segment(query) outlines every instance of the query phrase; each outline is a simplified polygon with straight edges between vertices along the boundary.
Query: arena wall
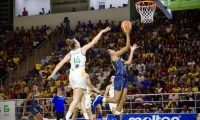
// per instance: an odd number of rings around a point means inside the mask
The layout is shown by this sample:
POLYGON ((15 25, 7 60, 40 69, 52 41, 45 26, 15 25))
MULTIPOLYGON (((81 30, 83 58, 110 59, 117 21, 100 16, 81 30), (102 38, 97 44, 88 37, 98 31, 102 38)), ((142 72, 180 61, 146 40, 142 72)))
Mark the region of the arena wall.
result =
POLYGON ((23 26, 26 29, 31 27, 32 26, 38 26, 47 25, 54 29, 56 26, 63 22, 64 17, 68 17, 70 21, 70 25, 73 30, 77 24, 78 20, 87 24, 89 19, 90 20, 91 20, 93 24, 97 23, 99 21, 97 20, 102 20, 103 24, 106 19, 109 21, 114 20, 118 25, 118 21, 129 20, 130 20, 130 12, 129 5, 128 7, 112 9, 98 10, 86 11, 74 12, 62 13, 54 14, 38 15, 32 16, 18 17, 14 17, 14 28, 23 26))

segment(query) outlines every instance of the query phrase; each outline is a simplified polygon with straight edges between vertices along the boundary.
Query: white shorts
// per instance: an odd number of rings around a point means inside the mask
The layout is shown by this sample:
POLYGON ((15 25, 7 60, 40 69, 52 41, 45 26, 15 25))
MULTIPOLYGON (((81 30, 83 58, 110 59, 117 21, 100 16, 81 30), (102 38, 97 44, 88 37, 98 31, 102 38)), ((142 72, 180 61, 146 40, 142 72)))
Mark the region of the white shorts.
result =
MULTIPOLYGON (((91 107, 90 96, 85 95, 85 105, 86 109, 91 109, 91 107)), ((76 107, 78 107, 80 110, 81 108, 80 101, 76 107)))
POLYGON ((77 69, 73 70, 70 70, 69 79, 70 84, 72 88, 72 89, 77 88, 81 88, 85 89, 86 87, 86 82, 87 84, 86 78, 86 74, 85 70, 81 69, 77 69))
POLYGON ((90 96, 89 95, 85 95, 85 105, 86 109, 91 109, 91 103, 90 96))
MULTIPOLYGON (((115 103, 109 103, 110 110, 112 111, 114 107, 116 110, 117 104, 115 103)), ((123 109, 122 107, 121 113, 123 113, 123 109)))

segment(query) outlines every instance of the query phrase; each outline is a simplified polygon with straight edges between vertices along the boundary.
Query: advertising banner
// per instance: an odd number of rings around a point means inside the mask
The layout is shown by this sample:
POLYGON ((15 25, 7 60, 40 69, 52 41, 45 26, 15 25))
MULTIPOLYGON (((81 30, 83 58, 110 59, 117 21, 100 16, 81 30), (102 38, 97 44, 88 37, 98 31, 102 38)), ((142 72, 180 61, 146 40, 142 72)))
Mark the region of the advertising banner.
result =
POLYGON ((0 120, 15 120, 15 101, 0 101, 0 120))
MULTIPOLYGON (((123 120, 200 120, 200 119, 197 119, 198 115, 199 114, 123 114, 122 119, 123 120)), ((110 115, 107 115, 107 120, 117 120, 112 114, 108 114, 110 115)))

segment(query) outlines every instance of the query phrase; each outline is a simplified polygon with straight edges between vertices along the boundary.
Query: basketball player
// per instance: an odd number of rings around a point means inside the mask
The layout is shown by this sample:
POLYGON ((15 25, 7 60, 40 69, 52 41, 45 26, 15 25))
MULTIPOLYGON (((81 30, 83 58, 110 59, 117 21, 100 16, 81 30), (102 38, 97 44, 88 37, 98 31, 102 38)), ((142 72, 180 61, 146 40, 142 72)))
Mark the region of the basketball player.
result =
MULTIPOLYGON (((85 55, 87 51, 87 50, 94 46, 98 41, 103 33, 110 31, 112 29, 109 27, 105 28, 107 29, 101 30, 101 31, 92 41, 81 48, 80 45, 80 43, 75 39, 69 40, 69 39, 67 40, 68 44, 71 48, 72 49, 64 58, 56 67, 53 72, 48 78, 49 79, 53 79, 58 70, 62 67, 65 63, 70 61, 71 65, 69 77, 69 81, 71 86, 72 86, 73 92, 73 100, 66 115, 66 120, 70 120, 69 119, 74 111, 79 102, 80 101, 84 103, 85 101, 85 99, 83 95, 83 91, 86 87, 85 69, 85 65, 86 59, 85 55)), ((81 104, 81 106, 85 119, 89 119, 88 114, 87 116, 86 110, 84 104, 81 104)))
POLYGON ((40 93, 38 92, 37 91, 38 87, 35 85, 33 85, 32 92, 30 93, 29 94, 24 102, 23 113, 24 115, 26 112, 26 107, 27 103, 30 99, 31 103, 30 112, 31 110, 31 112, 34 117, 34 119, 39 120, 43 120, 43 118, 41 114, 40 103, 43 107, 45 112, 47 113, 48 111, 41 99, 40 93))
POLYGON ((133 58, 133 54, 134 50, 138 48, 136 44, 130 47, 130 36, 129 36, 131 29, 132 28, 127 28, 126 32, 125 30, 127 40, 126 42, 126 46, 121 49, 122 50, 116 51, 109 49, 107 51, 111 58, 112 63, 115 70, 114 88, 114 97, 110 98, 103 98, 102 96, 98 95, 98 97, 94 100, 93 104, 95 108, 99 103, 103 102, 108 103, 118 103, 118 105, 116 109, 115 116, 117 118, 119 118, 121 113, 122 108, 126 99, 126 97, 128 89, 128 83, 127 79, 126 79, 128 75, 126 69, 125 70, 125 65, 127 65, 131 64, 132 58, 133 58), (125 61, 120 58, 120 56, 126 52, 129 48, 131 48, 130 56, 129 57, 128 61, 125 61))
MULTIPOLYGON (((90 89, 92 88, 87 87, 87 89, 84 94, 85 94, 85 104, 86 110, 89 116, 89 119, 92 120, 96 120, 96 108, 91 104, 93 101, 97 96, 97 94, 91 91, 94 91, 90 89)), ((72 120, 76 120, 78 113, 79 109, 81 109, 80 106, 77 106, 77 107, 73 114, 72 119, 72 120)), ((100 110, 101 111, 102 111, 100 103, 98 106, 100 110)))
MULTIPOLYGON (((85 103, 86 110, 89 116, 90 120, 96 120, 96 108, 94 108, 91 104, 93 100, 97 97, 97 96, 96 92, 97 93, 100 94, 101 92, 92 85, 89 85, 93 87, 88 87, 88 84, 91 84, 91 82, 89 78, 89 76, 86 72, 87 81, 87 85, 85 91, 84 89, 85 103), (93 90, 94 92, 92 92, 93 90), (94 93, 95 91, 96 93, 94 93)), ((76 120, 76 118, 78 114, 78 112, 80 108, 80 103, 77 105, 72 117, 72 120, 76 120)), ((70 91, 71 89, 71 85, 67 86, 65 88, 66 91, 70 91)), ((101 108, 100 104, 99 107, 101 108)))
MULTIPOLYGON (((110 98, 114 97, 114 80, 115 76, 112 76, 110 80, 111 84, 107 86, 104 94, 104 98, 106 98, 109 93, 109 95, 110 98)), ((115 114, 117 105, 116 103, 109 103, 109 106, 112 113, 115 114)), ((120 116, 120 120, 122 120, 122 116, 123 108, 122 108, 120 116)), ((105 106, 104 104, 103 106, 105 106)))

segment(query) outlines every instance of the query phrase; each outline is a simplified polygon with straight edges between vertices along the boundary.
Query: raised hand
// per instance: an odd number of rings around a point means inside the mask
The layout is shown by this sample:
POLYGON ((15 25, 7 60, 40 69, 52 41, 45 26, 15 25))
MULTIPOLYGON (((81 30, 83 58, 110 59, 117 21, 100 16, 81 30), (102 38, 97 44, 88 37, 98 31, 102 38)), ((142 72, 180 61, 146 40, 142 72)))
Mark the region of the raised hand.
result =
POLYGON ((134 46, 130 46, 131 51, 133 51, 138 48, 140 47, 135 44, 132 45, 134 46))
POLYGON ((47 79, 49 80, 54 79, 54 75, 50 75, 47 79))
POLYGON ((131 27, 129 29, 128 27, 125 31, 124 29, 124 32, 129 35, 132 29, 131 27))
POLYGON ((71 90, 71 86, 65 86, 64 89, 67 93, 68 92, 71 90))
POLYGON ((111 30, 111 27, 107 26, 109 27, 106 27, 105 29, 101 30, 105 33, 111 30))

